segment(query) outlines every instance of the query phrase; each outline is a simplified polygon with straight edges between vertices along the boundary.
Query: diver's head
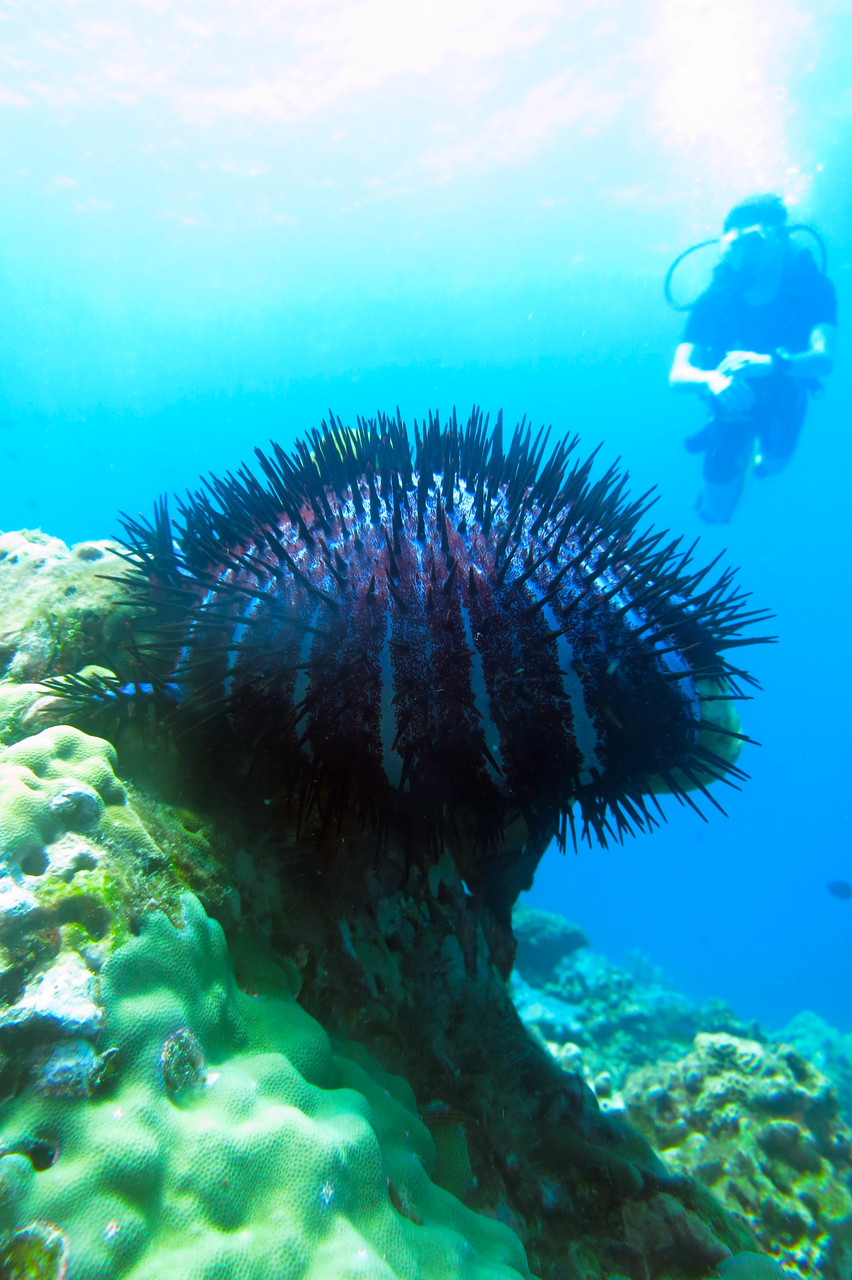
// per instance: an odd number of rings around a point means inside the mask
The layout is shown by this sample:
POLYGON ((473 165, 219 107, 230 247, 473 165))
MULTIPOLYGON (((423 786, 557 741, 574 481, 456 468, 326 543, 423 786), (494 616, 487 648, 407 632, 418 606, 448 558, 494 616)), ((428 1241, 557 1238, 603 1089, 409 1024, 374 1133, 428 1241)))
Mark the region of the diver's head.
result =
POLYGON ((765 275, 777 269, 783 260, 789 241, 787 226, 787 210, 782 199, 772 194, 750 196, 733 207, 725 218, 720 244, 723 260, 738 284, 747 287, 765 275))

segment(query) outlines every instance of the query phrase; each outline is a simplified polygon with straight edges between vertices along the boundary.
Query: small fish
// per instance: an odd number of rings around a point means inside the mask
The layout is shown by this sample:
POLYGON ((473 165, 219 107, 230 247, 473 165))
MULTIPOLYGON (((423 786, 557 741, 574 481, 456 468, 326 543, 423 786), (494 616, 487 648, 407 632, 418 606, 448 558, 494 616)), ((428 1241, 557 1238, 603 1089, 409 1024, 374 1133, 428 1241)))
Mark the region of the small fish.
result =
POLYGON ((837 880, 826 883, 826 889, 835 897, 846 900, 852 898, 852 885, 845 881, 840 880, 837 880))

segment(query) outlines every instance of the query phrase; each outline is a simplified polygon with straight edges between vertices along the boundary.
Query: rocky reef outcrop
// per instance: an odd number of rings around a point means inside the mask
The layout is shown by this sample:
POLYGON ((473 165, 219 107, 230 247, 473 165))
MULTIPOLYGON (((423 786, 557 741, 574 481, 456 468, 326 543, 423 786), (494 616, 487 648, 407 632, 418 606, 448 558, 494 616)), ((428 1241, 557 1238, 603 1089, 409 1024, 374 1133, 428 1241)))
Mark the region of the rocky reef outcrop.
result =
POLYGON ((844 1032, 831 1025, 812 1011, 805 1010, 794 1016, 785 1026, 772 1033, 772 1040, 793 1045, 807 1059, 829 1076, 836 1088, 843 1116, 847 1123, 852 1124, 852 1032, 844 1032))
POLYGON ((653 1143, 671 1169, 696 1178, 713 1190, 722 1202, 749 1221, 765 1249, 807 1280, 845 1280, 852 1272, 852 1132, 840 1117, 837 1094, 830 1080, 790 1045, 767 1045, 723 1034, 697 1034, 692 1050, 674 1063, 647 1066, 629 1075, 624 1086, 627 1119, 653 1143))

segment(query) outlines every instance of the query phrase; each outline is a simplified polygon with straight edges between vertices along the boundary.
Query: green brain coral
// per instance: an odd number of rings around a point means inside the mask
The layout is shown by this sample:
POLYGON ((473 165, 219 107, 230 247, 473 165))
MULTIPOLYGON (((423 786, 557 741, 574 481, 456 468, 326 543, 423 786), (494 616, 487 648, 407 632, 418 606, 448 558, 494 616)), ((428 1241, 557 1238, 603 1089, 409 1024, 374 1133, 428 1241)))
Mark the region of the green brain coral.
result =
POLYGON ((530 1275, 520 1241, 506 1226, 473 1213, 431 1180, 437 1161, 432 1138, 418 1117, 409 1086, 380 1072, 363 1052, 336 1045, 285 989, 273 996, 249 997, 234 982, 223 933, 191 895, 184 896, 184 929, 175 929, 161 912, 151 913, 141 933, 114 952, 100 975, 108 1041, 118 1048, 116 1075, 90 1100, 23 1094, 5 1106, 0 1184, 6 1257, 67 1255, 67 1280, 154 1280, 167 1274, 185 1280, 355 1280, 502 1278, 530 1275), (34 1172, 20 1153, 36 1153, 34 1172))

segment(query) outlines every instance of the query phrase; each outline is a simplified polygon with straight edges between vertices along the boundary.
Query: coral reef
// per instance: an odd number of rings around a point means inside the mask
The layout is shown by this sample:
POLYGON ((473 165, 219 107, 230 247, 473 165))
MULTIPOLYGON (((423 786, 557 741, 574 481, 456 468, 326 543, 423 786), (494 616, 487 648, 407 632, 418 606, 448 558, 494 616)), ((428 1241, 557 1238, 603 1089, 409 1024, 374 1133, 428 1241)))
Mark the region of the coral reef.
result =
MULTIPOLYGON (((531 1038, 512 1006, 506 981, 514 956, 513 936, 483 898, 471 894, 448 850, 421 859, 357 822, 332 828, 319 814, 233 801, 247 786, 236 759, 228 788, 199 790, 207 770, 165 727, 153 734, 143 714, 110 718, 123 769, 109 741, 62 724, 21 736, 48 717, 76 708, 7 675, 0 687, 27 695, 0 757, 0 960, 0 1135, 1 1274, 90 1276, 163 1274, 161 1247, 180 1258, 180 1279, 216 1275, 333 1275, 524 1274, 526 1265, 543 1280, 706 1280, 726 1258, 756 1249, 754 1233, 719 1207, 700 1183, 669 1172, 637 1130, 600 1109, 591 1090, 531 1038), (190 888, 226 933, 242 995, 230 977, 221 932, 182 893, 190 888), (362 1273, 338 1262, 348 1246, 366 1251, 362 1273), (305 1058, 278 1028, 303 1026, 305 1058), (302 1167, 300 1192, 288 1193, 289 1179, 302 1167), (282 1124, 295 1141, 286 1159, 282 1124)), ((44 674, 67 674, 55 652, 50 659, 44 674)), ((116 640, 105 605, 99 633, 116 640)))
POLYGON ((826 1022, 812 1011, 802 1011, 771 1036, 773 1040, 794 1045, 802 1055, 830 1077, 836 1088, 839 1102, 845 1121, 852 1126, 852 1032, 843 1033, 826 1022))
POLYGON ((752 1225, 763 1248, 807 1280, 847 1280, 852 1271, 852 1133, 839 1117, 838 1099, 830 1081, 791 1046, 770 1046, 727 1034, 697 1034, 692 1051, 676 1062, 644 1067, 628 1076, 624 1086, 627 1119, 659 1149, 670 1170, 694 1176, 752 1225))
MULTIPOLYGON (((551 913, 519 906, 512 917, 518 942, 517 971, 511 978, 513 997, 523 1021, 566 1069, 582 1073, 604 1111, 623 1113, 661 1151, 669 1167, 695 1176, 719 1193, 732 1210, 752 1220, 762 1244, 805 1277, 841 1277, 852 1264, 852 1222, 849 1218, 852 1158, 841 1111, 848 1080, 844 1038, 812 1013, 801 1014, 770 1038, 756 1023, 743 1023, 719 1000, 698 1007, 676 991, 644 956, 619 966, 591 950, 580 928, 551 913), (799 1165, 816 1146, 821 1154, 804 1180, 799 1165), (746 1140, 731 1151, 734 1130, 746 1140)), ((743 1256, 742 1275, 756 1280, 781 1274, 765 1255, 743 1256)), ((719 1274, 738 1276, 732 1260, 719 1274)))
POLYGON ((0 749, 0 1058, 3 1092, 13 1092, 26 1079, 43 1091, 89 1092, 105 1065, 91 1042, 102 1029, 103 1017, 97 993, 97 970, 115 943, 127 934, 132 913, 155 900, 174 907, 181 885, 128 801, 128 791, 115 775, 116 754, 111 744, 68 726, 55 726, 0 749))
POLYGON ((628 1073, 641 1065, 676 1058, 690 1046, 699 1031, 721 1031, 736 1035, 763 1038, 755 1023, 743 1023, 723 1001, 712 1000, 699 1007, 673 988, 661 972, 639 953, 631 957, 629 963, 618 964, 590 948, 582 931, 556 914, 519 906, 513 914, 513 929, 518 941, 516 968, 511 980, 512 997, 525 1024, 542 1040, 566 1070, 581 1072, 605 1110, 624 1110, 621 1088, 628 1073))

